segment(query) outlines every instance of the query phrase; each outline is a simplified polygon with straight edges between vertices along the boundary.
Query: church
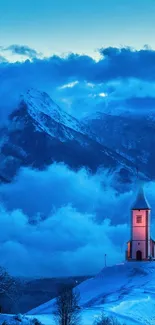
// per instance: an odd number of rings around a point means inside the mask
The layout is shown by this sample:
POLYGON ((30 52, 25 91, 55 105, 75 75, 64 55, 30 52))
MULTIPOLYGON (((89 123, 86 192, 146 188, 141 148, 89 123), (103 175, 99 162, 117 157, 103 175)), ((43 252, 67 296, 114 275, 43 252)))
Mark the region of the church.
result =
POLYGON ((149 261, 155 259, 155 241, 151 238, 150 231, 151 222, 150 221, 150 215, 151 209, 149 204, 145 196, 143 188, 141 187, 138 192, 137 197, 132 207, 131 208, 131 237, 130 242, 129 240, 127 244, 126 259, 128 261, 149 261))

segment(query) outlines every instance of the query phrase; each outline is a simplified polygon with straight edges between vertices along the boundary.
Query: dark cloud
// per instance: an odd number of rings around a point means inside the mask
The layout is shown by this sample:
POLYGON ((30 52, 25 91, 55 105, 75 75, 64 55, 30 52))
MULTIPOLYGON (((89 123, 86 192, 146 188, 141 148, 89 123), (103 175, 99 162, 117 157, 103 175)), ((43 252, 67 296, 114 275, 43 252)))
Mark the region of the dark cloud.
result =
POLYGON ((140 97, 142 98, 138 97, 134 97, 127 99, 125 104, 127 104, 125 105, 131 108, 132 106, 133 110, 137 110, 138 109, 143 110, 143 109, 148 111, 148 109, 153 109, 154 111, 155 105, 155 96, 154 98, 150 97, 144 97, 146 98, 140 97))
MULTIPOLYGON (((53 56, 47 59, 36 59, 31 62, 26 61, 26 62, 10 64, 2 70, 5 78, 9 71, 10 75, 10 79, 17 72, 17 78, 22 76, 23 73, 29 74, 29 81, 36 76, 40 78, 43 77, 43 82, 48 81, 52 83, 55 81, 55 85, 60 85, 68 82, 71 80, 86 81, 95 83, 106 82, 117 79, 135 78, 150 81, 155 80, 155 51, 146 49, 138 51, 133 51, 127 48, 123 49, 108 48, 108 49, 101 50, 103 56, 98 63, 88 56, 72 54, 65 58, 62 58, 57 56, 53 56)), ((8 48, 21 53, 32 52, 32 56, 37 51, 27 48, 13 45, 8 48)))
POLYGON ((4 50, 6 51, 10 51, 14 54, 25 56, 31 59, 33 59, 39 56, 38 52, 36 50, 29 47, 25 45, 21 45, 13 44, 15 45, 10 45, 10 46, 4 49, 3 48, 3 52, 4 50))
POLYGON ((106 80, 110 80, 118 78, 135 78, 143 80, 148 80, 150 81, 155 80, 155 51, 148 48, 146 48, 139 50, 134 50, 130 48, 119 48, 121 49, 115 48, 110 47, 105 49, 101 49, 100 52, 104 58, 98 63, 101 69, 100 73, 103 73, 103 77, 106 80))
MULTIPOLYGON (((72 114, 80 117, 85 113, 91 113, 95 110, 105 109, 106 107, 116 103, 116 107, 120 106, 119 103, 122 104, 122 98, 125 110, 124 99, 131 99, 127 102, 134 106, 136 102, 136 98, 147 98, 145 102, 147 106, 152 108, 153 99, 149 100, 149 97, 155 97, 155 52, 147 47, 142 50, 136 51, 129 48, 108 48, 100 50, 102 55, 101 60, 97 62, 90 57, 85 55, 81 55, 71 54, 64 58, 55 55, 49 58, 40 59, 36 58, 23 62, 7 63, 0 63, 0 82, 1 86, 0 93, 1 112, 4 111, 7 115, 7 105, 9 108, 17 105, 20 93, 25 91, 31 87, 43 90, 49 93, 64 109, 69 110, 72 114), (105 92, 109 95, 105 98, 100 98, 98 94, 105 92), (61 87, 71 83, 75 84, 71 87, 61 87)), ((36 51, 23 46, 10 46, 9 48, 20 53, 30 54, 31 58, 36 55, 36 51)), ((137 106, 139 104, 137 99, 137 106)))

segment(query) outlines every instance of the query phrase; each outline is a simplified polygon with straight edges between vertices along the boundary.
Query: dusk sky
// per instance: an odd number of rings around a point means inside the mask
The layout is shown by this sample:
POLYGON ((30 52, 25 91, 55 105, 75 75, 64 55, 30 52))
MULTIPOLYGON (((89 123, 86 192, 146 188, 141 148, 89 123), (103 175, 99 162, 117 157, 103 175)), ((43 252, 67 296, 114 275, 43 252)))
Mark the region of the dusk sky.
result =
MULTIPOLYGON (((154 21, 155 13, 155 0, 101 0, 77 0, 79 1, 71 0, 22 0, 0 0, 0 38, 1 46, 6 48, 13 44, 22 45, 26 45, 34 49, 38 52, 41 52, 44 56, 48 56, 54 53, 61 54, 69 52, 84 53, 98 58, 97 49, 103 47, 115 46, 113 47, 131 46, 137 49, 141 48, 147 44, 155 49, 155 42, 154 38, 155 32, 155 25, 154 21)), ((16 58, 6 51, 5 56, 12 61, 16 58)))

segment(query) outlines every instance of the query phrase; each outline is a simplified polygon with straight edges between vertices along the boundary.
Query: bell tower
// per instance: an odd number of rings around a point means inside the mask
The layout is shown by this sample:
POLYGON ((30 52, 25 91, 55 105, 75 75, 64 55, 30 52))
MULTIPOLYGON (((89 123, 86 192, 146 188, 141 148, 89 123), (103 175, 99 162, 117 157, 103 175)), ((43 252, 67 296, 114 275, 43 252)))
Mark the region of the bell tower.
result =
POLYGON ((150 211, 151 209, 148 202, 147 201, 144 192, 143 187, 140 187, 135 201, 131 208, 131 240, 128 242, 127 259, 131 261, 138 260, 138 261, 143 260, 149 260, 152 252, 152 247, 153 243, 150 237, 150 211))
POLYGON ((132 255, 132 259, 141 260, 146 260, 149 258, 150 254, 150 207, 145 197, 143 188, 141 187, 139 190, 136 200, 133 205, 131 210, 132 212, 132 218, 131 222, 132 224, 131 229, 132 249, 131 251, 132 255))

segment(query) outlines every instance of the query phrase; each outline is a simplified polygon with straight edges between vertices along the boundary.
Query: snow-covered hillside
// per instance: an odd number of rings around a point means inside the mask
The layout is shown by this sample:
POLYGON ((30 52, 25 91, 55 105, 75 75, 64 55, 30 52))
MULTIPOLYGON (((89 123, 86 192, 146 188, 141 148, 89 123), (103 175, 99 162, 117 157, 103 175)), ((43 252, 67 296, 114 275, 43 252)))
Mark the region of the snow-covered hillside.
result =
MULTIPOLYGON (((96 276, 84 282, 78 286, 81 296, 81 303, 83 319, 83 324, 91 324, 96 316, 100 314, 103 309, 109 314, 116 316, 118 319, 123 321, 127 324, 147 324, 151 325, 155 324, 155 262, 130 262, 105 268, 96 276)), ((43 318, 46 323, 52 322, 52 311, 54 300, 48 302, 29 312, 29 315, 37 315, 41 321, 43 318)))

